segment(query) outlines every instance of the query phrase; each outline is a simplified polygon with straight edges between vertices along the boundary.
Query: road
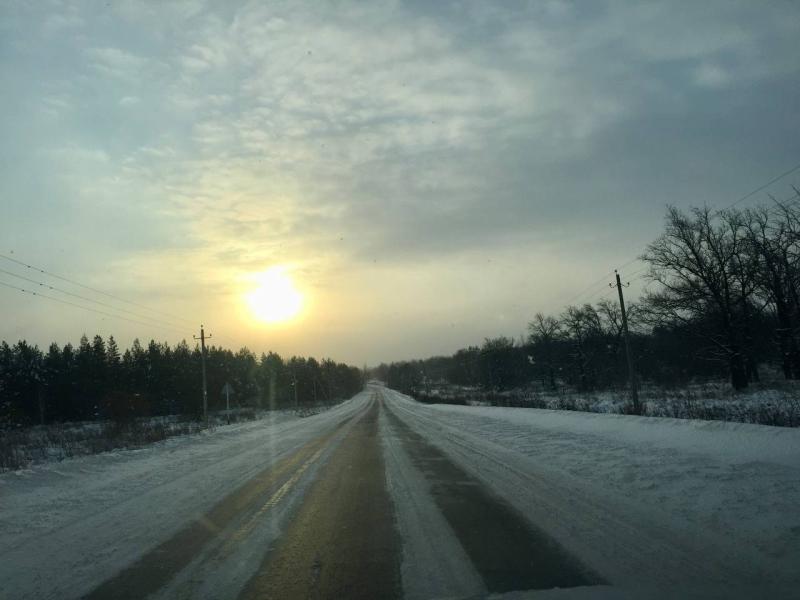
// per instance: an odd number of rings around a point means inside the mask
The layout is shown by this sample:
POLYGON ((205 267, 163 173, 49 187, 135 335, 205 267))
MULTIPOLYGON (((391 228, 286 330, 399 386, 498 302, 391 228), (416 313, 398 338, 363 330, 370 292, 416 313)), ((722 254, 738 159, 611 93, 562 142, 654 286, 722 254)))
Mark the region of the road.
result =
POLYGON ((511 506, 492 493, 404 423, 389 407, 380 388, 373 390, 362 409, 245 483, 181 530, 87 594, 87 599, 134 599, 162 593, 174 598, 206 595, 204 572, 236 556, 244 537, 257 535, 259 524, 270 521, 270 511, 285 499, 315 463, 325 460, 280 536, 262 552, 263 557, 236 596, 243 599, 332 598, 376 599, 403 598, 402 574, 403 543, 398 527, 381 444, 381 434, 398 437, 405 452, 429 486, 434 504, 459 542, 477 576, 471 574, 473 589, 453 591, 483 594, 495 592, 594 585, 604 581, 533 526, 511 506))
MULTIPOLYGON (((626 440, 592 435, 547 431, 547 418, 582 423, 588 416, 505 411, 481 413, 481 409, 427 407, 375 384, 352 400, 315 417, 231 428, 204 439, 177 441, 174 448, 78 460, 39 482, 33 477, 20 493, 5 496, 7 512, 0 511, 0 570, 0 598, 267 598, 282 599, 367 598, 513 598, 764 597, 791 597, 800 582, 795 567, 800 551, 795 523, 798 482, 792 443, 780 466, 754 461, 750 455, 724 469, 701 455, 697 445, 687 455, 652 445, 624 452, 626 440), (769 543, 718 526, 735 497, 755 515, 772 509, 781 521, 769 543), (698 491, 687 483, 711 481, 713 471, 720 501, 709 509, 711 525, 675 517, 698 491), (664 507, 643 502, 646 488, 671 477, 680 481, 686 498, 659 496, 664 507), (13 526, 24 513, 30 516, 29 527, 13 526)), ((646 430, 626 417, 622 425, 635 424, 630 435, 654 438, 661 429, 646 430)), ((737 507, 728 509, 731 519, 743 518, 737 507)))

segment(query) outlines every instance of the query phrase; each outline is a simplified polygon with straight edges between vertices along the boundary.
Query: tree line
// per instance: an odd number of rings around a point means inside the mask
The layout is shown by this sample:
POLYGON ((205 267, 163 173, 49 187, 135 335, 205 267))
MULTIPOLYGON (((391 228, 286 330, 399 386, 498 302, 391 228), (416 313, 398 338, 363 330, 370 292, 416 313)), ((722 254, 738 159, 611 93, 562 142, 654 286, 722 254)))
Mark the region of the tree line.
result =
MULTIPOLYGON (((152 340, 144 347, 137 338, 129 349, 121 350, 112 335, 105 340, 97 334, 91 341, 84 335, 77 346, 52 344, 45 352, 23 340, 11 345, 4 341, 0 345, 0 425, 5 425, 103 419, 123 420, 143 416, 179 414, 198 416, 202 413, 201 351, 198 346, 190 347, 185 340, 174 346, 152 340)), ((245 347, 236 352, 212 345, 206 352, 209 410, 225 408, 224 385, 229 382, 233 389, 232 401, 241 406, 280 408, 332 403, 348 398, 363 388, 363 377, 360 369, 328 359, 322 360, 293 356, 287 360, 272 352, 258 356, 245 347)))
MULTIPOLYGON (((765 367, 777 371, 787 380, 800 379, 800 191, 794 198, 745 209, 714 210, 705 206, 684 211, 668 206, 663 233, 648 246, 640 258, 646 265, 647 292, 627 307, 632 349, 639 378, 667 387, 687 384, 691 381, 727 378, 736 391, 760 380, 765 367)), ((435 380, 499 391, 536 382, 547 390, 567 386, 584 391, 611 389, 629 384, 624 354, 621 312, 616 298, 566 307, 560 314, 536 313, 529 324, 527 338, 518 341, 505 337, 484 340, 483 345, 459 350, 455 355, 380 365, 373 374, 403 392, 421 392, 435 380)))

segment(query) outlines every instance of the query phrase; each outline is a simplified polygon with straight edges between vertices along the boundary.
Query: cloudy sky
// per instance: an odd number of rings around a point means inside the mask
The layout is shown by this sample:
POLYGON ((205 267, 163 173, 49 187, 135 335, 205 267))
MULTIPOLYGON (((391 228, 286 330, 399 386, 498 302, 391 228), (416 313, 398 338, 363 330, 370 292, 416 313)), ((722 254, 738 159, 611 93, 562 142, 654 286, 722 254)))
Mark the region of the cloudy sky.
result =
MULTIPOLYGON (((627 264, 659 233, 666 203, 726 205, 800 162, 800 8, 796 2, 467 2, 451 1, 287 2, 82 2, 1 0, 0 13, 0 252, 136 304, 126 304, 0 260, 0 268, 130 311, 159 319, 159 323, 134 323, 0 287, 0 340, 75 341, 83 332, 176 342, 204 322, 222 344, 290 354, 328 355, 359 364, 444 353, 498 334, 518 336, 536 310, 559 312, 567 302, 600 297, 603 274, 620 265, 635 276, 642 263, 627 264), (304 298, 302 314, 285 324, 265 324, 255 320, 245 300, 261 271, 282 267, 304 298)), ((800 180, 797 172, 765 190, 785 197, 800 180)), ((0 270, 0 282, 30 289, 34 285, 0 270)), ((53 296, 112 313, 101 305, 51 291, 53 296)))

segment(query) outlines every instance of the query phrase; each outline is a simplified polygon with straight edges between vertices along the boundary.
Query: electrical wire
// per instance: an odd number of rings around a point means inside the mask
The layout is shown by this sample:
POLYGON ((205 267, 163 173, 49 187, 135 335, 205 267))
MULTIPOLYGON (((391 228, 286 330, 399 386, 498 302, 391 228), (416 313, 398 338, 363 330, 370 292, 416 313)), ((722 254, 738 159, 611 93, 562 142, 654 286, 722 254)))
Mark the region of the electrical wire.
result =
POLYGON ((70 292, 54 286, 8 271, 4 269, 0 269, 0 273, 2 273, 37 285, 81 300, 97 304, 101 306, 147 320, 159 326, 175 327, 179 327, 177 323, 172 323, 146 315, 125 309, 84 296, 70 292))
MULTIPOLYGON (((109 317, 122 320, 141 325, 153 327, 153 323, 149 323, 110 313, 68 301, 35 291, 23 288, 1 281, 0 285, 34 296, 44 298, 70 306, 109 317)), ((183 331, 170 327, 170 329, 184 333, 183 331)))
MULTIPOLYGON (((752 197, 778 181, 794 173, 800 171, 800 163, 778 175, 722 208, 712 213, 716 216, 727 210, 728 210, 752 197)), ((603 290, 600 286, 604 279, 612 275, 614 271, 610 271, 598 280, 585 288, 575 296, 566 302, 566 306, 571 304, 591 290, 596 290, 583 301, 587 301, 593 298, 603 290), (601 289, 594 289, 599 287, 601 289)), ((616 270, 620 271, 626 267, 640 260, 638 256, 618 266, 616 270)), ((646 264, 644 267, 627 276, 630 277, 648 268, 646 264)), ((797 196, 793 195, 783 201, 787 201, 797 196)))
MULTIPOLYGON (((626 267, 642 259, 636 257, 622 264, 613 271, 609 271, 567 301, 564 305, 568 306, 589 292, 594 290, 588 297, 584 298, 584 302, 591 300, 600 300, 611 294, 615 288, 614 284, 610 284, 610 289, 603 291, 607 278, 626 267)), ((716 211, 715 216, 743 202, 783 178, 795 172, 800 170, 800 163, 789 170, 779 175, 736 200, 724 208, 716 211)), ((650 266, 646 264, 626 276, 629 278, 628 284, 644 279, 648 276, 644 273, 650 266)), ((800 195, 797 191, 792 195, 782 201, 786 202, 800 195)), ((642 292, 655 282, 649 281, 643 287, 642 292)), ((492 350, 480 350, 481 355, 492 352, 492 350)), ((465 364, 472 364, 480 358, 476 357, 465 364)), ((501 351, 506 349, 497 349, 501 351)))
POLYGON ((143 304, 125 299, 120 297, 86 285, 77 281, 54 273, 33 265, 24 262, 4 254, 0 252, 0 257, 8 261, 12 262, 43 274, 79 287, 124 303, 144 309, 151 312, 187 323, 192 323, 189 320, 167 312, 154 309, 143 304))
POLYGON ((761 191, 762 191, 774 183, 795 172, 800 171, 800 164, 798 164, 787 171, 775 177, 766 183, 762 185, 738 199, 724 208, 717 211, 715 214, 718 214, 735 206, 748 199, 761 191))

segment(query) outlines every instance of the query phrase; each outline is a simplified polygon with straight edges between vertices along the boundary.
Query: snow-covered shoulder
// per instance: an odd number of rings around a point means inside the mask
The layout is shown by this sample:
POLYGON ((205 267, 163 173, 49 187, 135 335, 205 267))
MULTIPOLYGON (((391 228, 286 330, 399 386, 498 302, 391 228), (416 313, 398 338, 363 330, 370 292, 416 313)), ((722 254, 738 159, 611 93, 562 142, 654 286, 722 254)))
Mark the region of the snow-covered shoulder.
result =
POLYGON ((687 581, 780 581, 800 584, 800 484, 800 430, 748 424, 520 408, 480 407, 423 404, 390 389, 383 392, 389 409, 515 507, 530 520, 615 583, 658 583, 669 585, 687 581))

